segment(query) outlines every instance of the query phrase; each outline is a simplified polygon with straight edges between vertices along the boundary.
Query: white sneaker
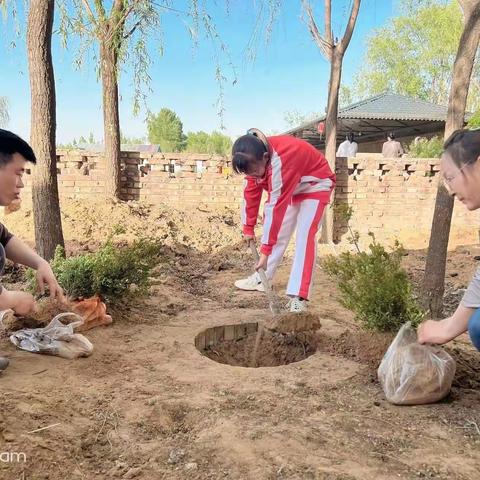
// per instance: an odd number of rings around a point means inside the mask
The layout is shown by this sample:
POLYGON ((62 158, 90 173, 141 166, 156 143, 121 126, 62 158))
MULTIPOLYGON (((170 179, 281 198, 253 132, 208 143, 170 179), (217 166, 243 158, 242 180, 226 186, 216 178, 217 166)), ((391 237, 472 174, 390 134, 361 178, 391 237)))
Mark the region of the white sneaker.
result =
POLYGON ((259 277, 257 273, 255 273, 250 276, 244 279, 238 280, 235 282, 235 286, 239 289, 249 291, 257 291, 264 292, 264 288, 259 277))
POLYGON ((307 310, 307 300, 302 300, 298 297, 294 297, 287 303, 287 308, 289 308, 289 311, 293 313, 299 313, 307 310))

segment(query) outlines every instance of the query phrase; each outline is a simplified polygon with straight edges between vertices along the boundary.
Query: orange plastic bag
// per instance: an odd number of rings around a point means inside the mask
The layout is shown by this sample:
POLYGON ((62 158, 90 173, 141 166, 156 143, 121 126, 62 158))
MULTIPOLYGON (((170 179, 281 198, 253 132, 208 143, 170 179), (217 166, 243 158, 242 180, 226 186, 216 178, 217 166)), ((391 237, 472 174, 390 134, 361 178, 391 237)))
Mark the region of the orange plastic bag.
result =
POLYGON ((70 305, 73 311, 83 318, 84 322, 76 328, 76 331, 85 331, 98 326, 107 325, 111 324, 113 321, 111 316, 106 313, 106 306, 97 295, 90 298, 71 303, 70 305))

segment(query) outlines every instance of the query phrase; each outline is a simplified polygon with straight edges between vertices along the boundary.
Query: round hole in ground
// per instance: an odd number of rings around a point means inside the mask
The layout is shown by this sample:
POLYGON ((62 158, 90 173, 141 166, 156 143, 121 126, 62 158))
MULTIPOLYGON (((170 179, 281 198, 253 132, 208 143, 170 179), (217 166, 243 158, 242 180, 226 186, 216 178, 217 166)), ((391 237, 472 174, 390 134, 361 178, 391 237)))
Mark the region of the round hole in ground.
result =
POLYGON ((304 360, 315 353, 317 345, 317 337, 315 333, 304 332, 287 334, 275 333, 264 329, 258 345, 256 356, 254 353, 259 323, 248 323, 211 327, 198 334, 195 339, 195 346, 203 355, 219 363, 235 366, 250 367, 271 367, 290 364, 304 360))

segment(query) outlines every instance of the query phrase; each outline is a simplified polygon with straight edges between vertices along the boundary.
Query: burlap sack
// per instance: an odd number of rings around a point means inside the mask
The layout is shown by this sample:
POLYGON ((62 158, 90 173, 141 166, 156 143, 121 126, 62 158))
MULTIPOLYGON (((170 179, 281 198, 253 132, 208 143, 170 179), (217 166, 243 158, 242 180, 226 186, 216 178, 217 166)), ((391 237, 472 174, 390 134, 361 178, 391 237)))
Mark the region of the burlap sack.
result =
POLYGON ((455 362, 451 356, 440 347, 417 344, 416 330, 408 322, 400 330, 387 351, 378 369, 378 377, 388 401, 400 405, 414 405, 432 403, 444 398, 450 391, 456 368, 455 362))

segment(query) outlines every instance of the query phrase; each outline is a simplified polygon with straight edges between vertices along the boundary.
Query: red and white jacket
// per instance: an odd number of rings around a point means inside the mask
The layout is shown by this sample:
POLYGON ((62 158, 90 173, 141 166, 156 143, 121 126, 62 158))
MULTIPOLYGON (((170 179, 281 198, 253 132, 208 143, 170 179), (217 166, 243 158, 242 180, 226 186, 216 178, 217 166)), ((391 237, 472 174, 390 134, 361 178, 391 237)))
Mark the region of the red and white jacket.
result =
POLYGON ((270 256, 273 247, 276 243, 279 231, 289 204, 299 202, 305 199, 316 199, 328 203, 330 199, 330 195, 335 185, 335 175, 331 170, 323 154, 308 143, 293 136, 274 136, 268 138, 271 158, 267 166, 265 175, 261 180, 251 176, 245 176, 244 199, 242 209, 243 234, 254 235, 254 228, 256 224, 263 191, 268 191, 268 198, 264 208, 264 216, 261 252, 270 256))

